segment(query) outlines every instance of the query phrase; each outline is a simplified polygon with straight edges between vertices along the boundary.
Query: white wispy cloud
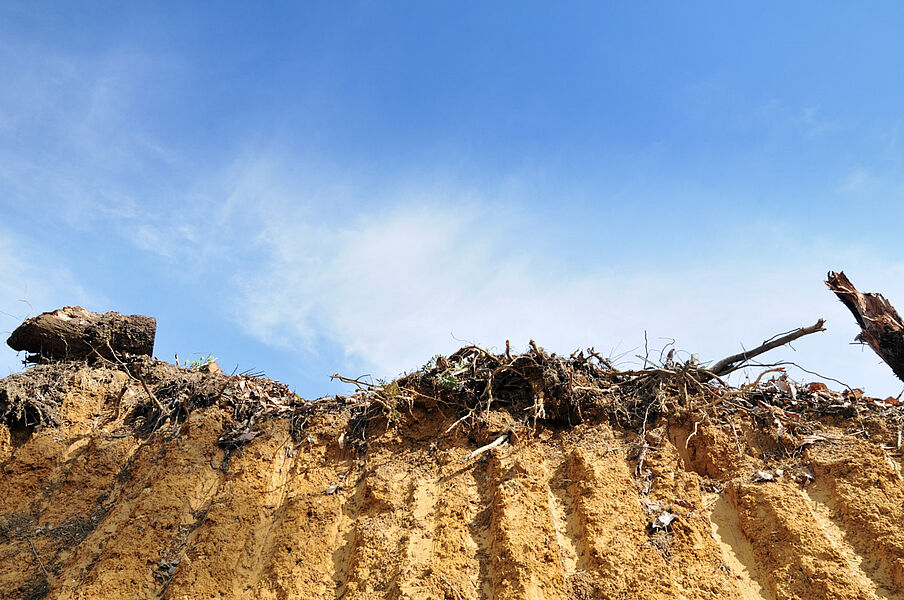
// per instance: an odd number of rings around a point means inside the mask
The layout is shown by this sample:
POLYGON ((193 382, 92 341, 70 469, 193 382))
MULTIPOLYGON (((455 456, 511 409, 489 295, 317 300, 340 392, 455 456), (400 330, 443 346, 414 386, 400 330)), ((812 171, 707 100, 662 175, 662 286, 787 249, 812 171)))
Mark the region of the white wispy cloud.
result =
POLYGON ((152 56, 119 46, 88 54, 69 52, 51 45, 4 36, 0 41, 0 61, 9 67, 4 71, 5 83, 0 90, 0 191, 4 192, 0 204, 29 205, 37 218, 47 214, 74 227, 85 227, 93 223, 131 223, 147 217, 147 201, 168 198, 168 184, 178 177, 174 155, 158 137, 159 123, 148 120, 149 89, 156 89, 167 73, 180 69, 177 63, 162 52, 152 56))
MULTIPOLYGON (((674 337, 678 347, 712 360, 757 344, 771 335, 827 317, 830 332, 799 341, 794 348, 775 352, 772 357, 787 359, 879 394, 897 394, 901 385, 876 358, 848 344, 857 331, 852 318, 820 282, 828 268, 846 267, 858 284, 904 300, 904 287, 887 274, 902 272, 902 267, 854 248, 799 244, 786 238, 787 247, 737 262, 705 259, 686 264, 649 264, 637 271, 569 262, 565 257, 537 252, 519 226, 531 225, 528 231, 538 232, 537 224, 500 225, 499 213, 475 203, 457 203, 452 196, 441 201, 403 202, 372 211, 350 223, 311 220, 306 212, 282 206, 280 211, 260 211, 261 221, 245 223, 260 232, 254 243, 259 259, 252 267, 240 267, 232 279, 235 291, 232 307, 235 322, 261 341, 315 355, 319 342, 337 345, 362 368, 386 377, 417 367, 435 353, 448 353, 468 341, 500 349, 508 338, 521 349, 530 338, 561 354, 589 344, 608 354, 623 355, 624 364, 638 364, 646 332, 654 353, 674 337)), ((614 249, 604 264, 626 263, 630 248, 614 249)), ((813 378, 797 371, 799 378, 813 378)))

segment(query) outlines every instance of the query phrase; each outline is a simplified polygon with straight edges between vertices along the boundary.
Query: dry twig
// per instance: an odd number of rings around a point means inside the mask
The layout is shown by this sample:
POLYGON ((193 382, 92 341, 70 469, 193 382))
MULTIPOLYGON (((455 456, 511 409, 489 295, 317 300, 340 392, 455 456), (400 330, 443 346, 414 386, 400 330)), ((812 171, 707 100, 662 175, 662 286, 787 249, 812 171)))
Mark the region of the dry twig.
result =
POLYGON ((30 536, 26 537, 26 538, 43 572, 45 576, 45 578, 49 578, 50 576, 45 566, 34 545, 30 536))

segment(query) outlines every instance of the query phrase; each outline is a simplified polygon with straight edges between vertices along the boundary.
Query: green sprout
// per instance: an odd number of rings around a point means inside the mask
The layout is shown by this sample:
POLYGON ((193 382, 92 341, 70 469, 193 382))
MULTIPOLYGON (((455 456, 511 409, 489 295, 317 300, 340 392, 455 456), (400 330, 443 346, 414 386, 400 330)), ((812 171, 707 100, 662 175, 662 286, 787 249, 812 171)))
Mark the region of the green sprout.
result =
POLYGON ((199 370, 203 367, 216 362, 217 359, 218 358, 211 354, 206 357, 202 354, 200 358, 186 363, 183 366, 185 369, 195 371, 199 370))

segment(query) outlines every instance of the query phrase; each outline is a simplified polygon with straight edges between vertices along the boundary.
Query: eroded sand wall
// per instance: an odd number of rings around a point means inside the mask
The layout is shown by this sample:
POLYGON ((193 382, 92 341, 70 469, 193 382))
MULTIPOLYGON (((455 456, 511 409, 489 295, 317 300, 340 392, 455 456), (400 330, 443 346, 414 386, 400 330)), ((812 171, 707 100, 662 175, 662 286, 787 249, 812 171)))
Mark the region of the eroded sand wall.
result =
POLYGON ((215 407, 194 410, 176 432, 143 439, 117 421, 115 403, 126 376, 115 371, 83 370, 76 375, 61 411, 65 425, 28 434, 0 427, 0 598, 338 599, 541 599, 640 598, 846 599, 899 598, 904 587, 904 494, 899 457, 879 445, 840 434, 810 445, 794 455, 783 455, 748 422, 696 424, 676 415, 648 432, 642 465, 638 463, 639 436, 602 423, 555 429, 541 428, 468 461, 468 454, 488 440, 460 426, 444 434, 457 415, 414 409, 396 428, 374 423, 365 453, 339 447, 346 424, 342 413, 313 416, 300 442, 293 440, 285 419, 259 423, 262 436, 229 453, 216 444, 230 416, 215 407), (791 474, 798 467, 811 469, 814 480, 804 487, 791 474), (757 481, 757 471, 783 469, 772 481, 757 481), (675 517, 668 527, 650 527, 664 511, 675 517))

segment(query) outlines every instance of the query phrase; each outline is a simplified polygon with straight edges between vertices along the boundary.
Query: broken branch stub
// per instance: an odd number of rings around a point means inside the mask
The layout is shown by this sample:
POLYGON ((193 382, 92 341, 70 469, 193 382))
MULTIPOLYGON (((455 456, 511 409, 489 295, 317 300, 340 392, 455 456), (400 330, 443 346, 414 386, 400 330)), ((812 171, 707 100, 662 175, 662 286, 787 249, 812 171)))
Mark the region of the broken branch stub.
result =
POLYGON ((66 359, 79 360, 98 356, 115 361, 119 355, 152 355, 156 330, 156 320, 152 317, 141 315, 126 315, 116 312, 94 313, 77 306, 64 308, 31 317, 13 331, 7 342, 12 349, 29 353, 26 360, 34 363, 66 359))
POLYGON ((868 344, 885 363, 889 365, 898 378, 904 381, 904 322, 893 306, 879 293, 863 293, 857 290, 843 271, 837 273, 830 271, 827 277, 826 285, 852 313, 861 330, 854 340, 868 344))

